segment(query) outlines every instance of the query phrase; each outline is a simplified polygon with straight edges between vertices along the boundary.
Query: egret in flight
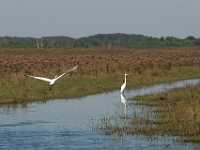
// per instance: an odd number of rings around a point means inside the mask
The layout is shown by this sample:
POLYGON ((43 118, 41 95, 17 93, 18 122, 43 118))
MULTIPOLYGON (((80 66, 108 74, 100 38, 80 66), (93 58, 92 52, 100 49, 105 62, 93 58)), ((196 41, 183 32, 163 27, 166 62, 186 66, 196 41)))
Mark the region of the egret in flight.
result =
POLYGON ((54 85, 58 79, 59 79, 65 75, 76 70, 77 70, 78 66, 76 66, 68 70, 64 73, 59 76, 55 76, 55 78, 51 79, 47 78, 34 76, 30 75, 26 75, 29 77, 43 81, 49 82, 48 83, 48 84, 50 87, 54 85))
POLYGON ((124 104, 124 113, 126 117, 127 102, 127 99, 125 98, 124 93, 126 87, 127 79, 126 78, 128 74, 125 73, 124 76, 124 83, 122 84, 120 92, 121 96, 121 103, 124 104))

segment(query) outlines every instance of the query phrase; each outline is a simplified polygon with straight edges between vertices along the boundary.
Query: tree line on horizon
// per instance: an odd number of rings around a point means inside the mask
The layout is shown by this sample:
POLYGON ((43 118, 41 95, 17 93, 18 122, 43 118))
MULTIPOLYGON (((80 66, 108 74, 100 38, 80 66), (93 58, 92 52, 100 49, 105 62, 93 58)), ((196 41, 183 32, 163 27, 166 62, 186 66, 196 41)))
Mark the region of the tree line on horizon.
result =
POLYGON ((0 48, 100 48, 105 48, 109 49, 114 48, 160 48, 181 47, 200 47, 200 38, 196 38, 193 36, 189 36, 185 38, 179 38, 170 36, 166 37, 152 37, 143 35, 133 34, 127 34, 118 33, 114 34, 98 34, 91 36, 79 38, 77 39, 65 36, 53 36, 37 38, 29 37, 10 37, 8 36, 0 37, 0 48))

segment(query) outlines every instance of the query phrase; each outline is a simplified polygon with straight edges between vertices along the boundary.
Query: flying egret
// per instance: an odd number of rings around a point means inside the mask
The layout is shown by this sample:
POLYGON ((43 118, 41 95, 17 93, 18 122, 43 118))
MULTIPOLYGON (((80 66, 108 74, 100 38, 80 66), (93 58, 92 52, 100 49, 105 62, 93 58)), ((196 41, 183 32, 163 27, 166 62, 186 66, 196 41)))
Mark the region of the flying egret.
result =
POLYGON ((34 76, 30 75, 26 75, 29 77, 43 81, 45 81, 49 83, 48 85, 51 87, 52 86, 56 83, 56 81, 65 75, 71 72, 76 70, 78 67, 79 66, 76 66, 72 68, 68 70, 66 70, 68 71, 64 73, 59 76, 55 76, 55 78, 51 79, 47 78, 34 76))

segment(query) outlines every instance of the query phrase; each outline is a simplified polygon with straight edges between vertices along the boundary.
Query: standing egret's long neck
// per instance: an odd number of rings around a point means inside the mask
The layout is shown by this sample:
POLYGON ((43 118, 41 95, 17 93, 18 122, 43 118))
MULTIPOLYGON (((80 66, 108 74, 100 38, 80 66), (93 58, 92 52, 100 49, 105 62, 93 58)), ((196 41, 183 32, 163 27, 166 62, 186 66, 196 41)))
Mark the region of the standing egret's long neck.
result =
POLYGON ((125 80, 124 81, 126 85, 126 74, 125 76, 125 80))

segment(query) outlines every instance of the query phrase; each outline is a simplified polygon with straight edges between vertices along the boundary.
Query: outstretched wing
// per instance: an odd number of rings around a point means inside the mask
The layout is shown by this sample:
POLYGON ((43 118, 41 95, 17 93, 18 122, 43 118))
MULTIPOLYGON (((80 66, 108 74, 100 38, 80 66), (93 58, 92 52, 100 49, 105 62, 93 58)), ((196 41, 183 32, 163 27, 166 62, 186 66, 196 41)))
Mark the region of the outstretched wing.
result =
POLYGON ((66 74, 71 72, 77 70, 78 66, 79 65, 75 66, 74 67, 70 69, 65 72, 66 74))
POLYGON ((68 70, 67 71, 56 78, 54 79, 57 80, 67 74, 73 71, 77 70, 78 66, 76 66, 68 70))
POLYGON ((56 78, 54 79, 57 80, 66 74, 67 73, 63 73, 63 74, 59 76, 56 78))
POLYGON ((40 80, 48 82, 51 82, 53 80, 46 78, 42 77, 38 77, 29 75, 26 75, 29 77, 40 80))

